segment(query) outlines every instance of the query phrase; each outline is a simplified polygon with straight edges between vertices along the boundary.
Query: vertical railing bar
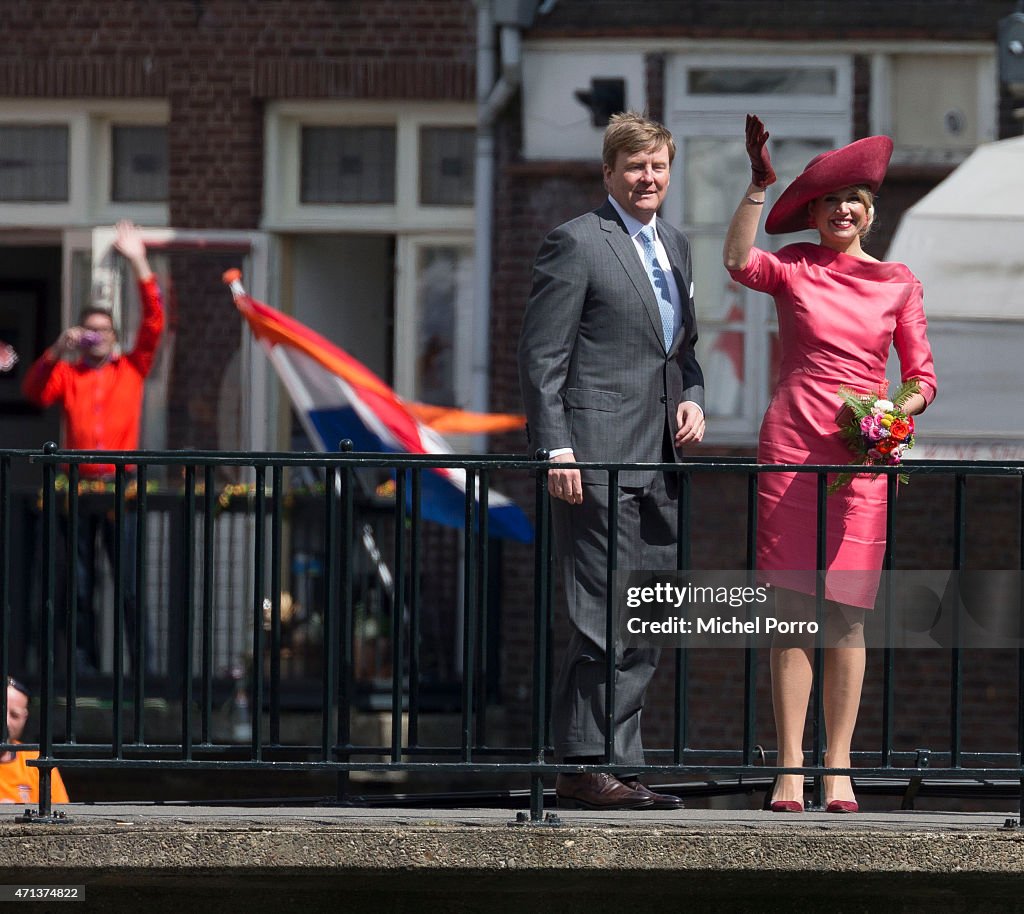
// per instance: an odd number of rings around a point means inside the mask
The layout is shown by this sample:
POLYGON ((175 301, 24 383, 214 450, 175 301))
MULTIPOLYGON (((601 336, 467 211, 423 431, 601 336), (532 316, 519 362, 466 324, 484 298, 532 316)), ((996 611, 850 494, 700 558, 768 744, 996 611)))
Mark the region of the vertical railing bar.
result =
POLYGON ((182 593, 183 597, 180 656, 182 674, 181 691, 181 719, 182 759, 191 761, 193 744, 192 729, 192 701, 195 597, 195 560, 196 552, 195 533, 196 511, 196 468, 194 464, 186 464, 184 470, 184 496, 182 524, 182 593))
POLYGON ((407 742, 411 749, 419 746, 419 726, 421 659, 420 653, 421 627, 421 573, 422 551, 421 500, 422 468, 414 467, 411 471, 410 552, 409 603, 409 649, 408 720, 407 742))
MULTIPOLYGON (((743 734, 743 755, 744 765, 753 766, 757 732, 756 696, 757 684, 758 652, 754 636, 749 636, 744 654, 744 711, 743 734)), ((758 475, 748 471, 746 475, 747 483, 746 501, 747 505, 746 540, 746 555, 747 585, 753 587, 755 580, 756 552, 758 517, 757 507, 758 475)), ((753 611, 753 603, 748 608, 748 622, 753 611)))
POLYGON ((77 555, 81 521, 79 489, 80 474, 78 464, 70 464, 67 469, 67 506, 65 554, 65 581, 66 603, 64 615, 66 650, 66 724, 67 742, 72 743, 77 742, 77 716, 78 590, 77 555))
POLYGON ((896 536, 895 529, 895 510, 899 480, 898 475, 891 474, 886 477, 887 495, 886 520, 886 541, 882 567, 886 584, 883 599, 885 646, 883 650, 883 688, 881 762, 883 767, 890 767, 892 763, 893 742, 895 718, 894 686, 895 680, 894 621, 895 598, 894 579, 895 564, 894 557, 896 536))
MULTIPOLYGON (((5 683, 10 675, 9 660, 9 643, 12 620, 10 597, 10 516, 11 509, 10 486, 10 455, 0 455, 0 681, 5 683)), ((7 704, 7 689, 3 688, 0 698, 0 719, 6 720, 7 704)))
POLYGON ((469 762, 472 758, 475 681, 475 643, 476 635, 475 570, 476 483, 477 479, 476 470, 467 468, 465 472, 466 487, 464 505, 463 556, 463 595, 462 658, 462 698, 461 745, 463 761, 469 762))
MULTIPOLYGON (((342 530, 341 554, 344 558, 341 567, 340 582, 335 574, 334 590, 329 593, 331 612, 341 617, 332 629, 338 631, 334 641, 340 644, 340 662, 336 691, 332 680, 331 692, 332 700, 337 696, 336 720, 338 741, 345 751, 336 756, 339 761, 348 762, 351 757, 347 750, 351 745, 352 707, 354 696, 354 580, 353 576, 354 498, 354 479, 351 464, 345 464, 341 477, 340 504, 334 514, 335 518, 340 509, 342 530), (340 583, 340 614, 338 614, 339 596, 337 589, 340 583)), ((339 803, 348 796, 350 785, 350 772, 344 770, 338 772, 336 780, 336 796, 339 803)), ((353 445, 348 439, 340 443, 341 451, 351 452, 353 445)), ((333 470, 332 479, 337 480, 337 471, 333 470)), ((337 487, 332 483, 332 491, 337 487)))
POLYGON ((271 542, 271 581, 270 586, 271 608, 270 685, 270 742, 275 745, 280 745, 280 696, 281 674, 281 591, 283 481, 282 464, 276 463, 272 465, 271 542))
MULTIPOLYGON (((687 647, 677 647, 675 651, 675 673, 673 681, 673 703, 675 711, 673 725, 673 762, 677 765, 683 765, 688 742, 688 716, 687 712, 688 698, 689 655, 687 647)), ((690 545, 692 478, 688 471, 676 471, 676 482, 678 489, 676 526, 677 530, 676 555, 676 570, 681 572, 691 570, 691 549, 690 545)))
POLYGON ((408 496, 407 468, 396 466, 396 487, 394 531, 395 567, 392 588, 391 623, 392 633, 391 731, 391 762, 401 763, 403 735, 403 697, 404 649, 403 626, 404 601, 406 570, 405 523, 408 496))
MULTIPOLYGON (((338 633, 336 625, 339 561, 344 572, 352 562, 350 533, 346 527, 346 549, 340 558, 338 554, 338 479, 336 466, 329 465, 325 467, 324 520, 324 550, 325 604, 323 614, 323 669, 321 703, 321 752, 323 761, 332 761, 333 726, 332 709, 335 698, 335 666, 337 662, 337 649, 338 633)), ((342 642, 348 642, 350 632, 341 631, 342 642)), ((346 467, 346 474, 352 472, 346 467)))
POLYGON ((215 520, 214 465, 208 464, 204 468, 203 505, 203 567, 202 616, 203 647, 202 664, 202 683, 201 742, 208 745, 212 739, 214 644, 214 582, 215 520))
POLYGON ((545 658, 546 674, 545 718, 543 722, 543 746, 553 748, 552 716, 555 662, 555 645, 554 614, 556 581, 558 576, 557 555, 552 547, 554 520, 549 506, 546 512, 548 550, 545 554, 546 566, 545 582, 546 592, 546 612, 545 616, 546 628, 546 654, 545 658))
POLYGON ((486 744, 487 719, 488 659, 488 627, 489 543, 489 473, 485 467, 480 472, 478 515, 477 561, 478 573, 477 585, 475 589, 478 618, 478 630, 474 646, 478 662, 476 680, 476 745, 481 747, 486 744))
MULTIPOLYGON (((41 678, 39 746, 40 757, 46 759, 52 757, 53 741, 53 697, 55 648, 54 613, 55 585, 55 557, 54 552, 55 524, 55 466, 47 461, 43 466, 43 520, 42 555, 44 579, 42 592, 43 602, 41 617, 41 678)), ((39 813, 43 818, 51 816, 51 768, 39 768, 39 813)), ((48 443, 43 450, 52 453, 57 447, 48 443)), ((74 565, 69 565, 69 574, 73 576, 74 565)))
POLYGON ((266 559, 266 501, 265 484, 266 470, 264 466, 255 466, 254 518, 255 525, 254 534, 253 601, 252 612, 252 657, 250 677, 251 755, 253 761, 262 761, 263 655, 263 629, 266 559))
MULTIPOLYGON (((1018 821, 1024 823, 1024 647, 1018 647, 1018 747, 1017 758, 1019 780, 1018 821)), ((1024 471, 1018 475, 1019 488, 1018 517, 1018 627, 1024 619, 1024 471)))
POLYGON ((124 667, 124 644, 126 616, 125 583, 125 484, 126 476, 124 463, 118 463, 115 468, 114 513, 114 559, 113 563, 114 595, 113 696, 112 723, 112 749, 114 758, 119 759, 123 757, 124 667))
MULTIPOLYGON (((812 764, 816 767, 823 766, 824 748, 824 703, 823 699, 825 608, 827 572, 827 474, 823 472, 816 473, 816 561, 815 616, 817 627, 814 648, 812 702, 812 764)), ((823 807, 823 778, 815 776, 812 797, 813 807, 823 807)))
MULTIPOLYGON (((951 767, 957 768, 961 766, 962 713, 962 655, 960 647, 960 622, 959 613, 954 612, 952 618, 952 630, 950 700, 951 767)), ((954 528, 954 568, 958 579, 957 584, 965 568, 966 552, 966 474, 956 473, 955 478, 954 528)))
POLYGON ((618 562, 618 485, 619 471, 611 468, 608 472, 608 525, 608 564, 606 569, 605 628, 605 652, 606 674, 604 723, 605 733, 604 750, 606 764, 615 759, 615 735, 614 731, 616 679, 616 623, 614 578, 618 562))
MULTIPOLYGON (((534 555, 533 684, 531 727, 531 752, 534 765, 543 766, 548 737, 549 673, 550 665, 549 640, 551 590, 550 573, 550 507, 547 489, 548 468, 545 464, 536 471, 535 506, 536 529, 534 555)), ((537 770, 530 778, 530 819, 535 822, 542 820, 544 803, 543 771, 537 770)), ((548 451, 538 450, 535 457, 539 461, 548 461, 548 451)))
POLYGON ((145 743, 145 706, 146 672, 149 660, 147 653, 148 614, 146 549, 148 544, 147 531, 147 515, 148 507, 147 494, 148 466, 140 463, 136 468, 136 491, 134 553, 134 586, 135 638, 133 671, 135 694, 133 730, 135 741, 139 744, 145 743))

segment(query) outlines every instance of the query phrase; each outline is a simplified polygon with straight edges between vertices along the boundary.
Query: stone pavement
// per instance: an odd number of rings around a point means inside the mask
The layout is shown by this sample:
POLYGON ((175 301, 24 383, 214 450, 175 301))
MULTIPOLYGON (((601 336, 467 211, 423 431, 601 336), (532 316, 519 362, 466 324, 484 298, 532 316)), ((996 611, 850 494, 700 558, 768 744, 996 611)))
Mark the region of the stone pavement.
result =
POLYGON ((665 905, 674 911, 1024 911, 1024 829, 1004 827, 1016 804, 1007 801, 1008 813, 874 812, 843 816, 812 812, 791 816, 751 810, 691 809, 674 812, 557 812, 561 824, 515 824, 516 809, 395 809, 318 806, 222 807, 179 805, 69 804, 67 824, 16 823, 14 807, 0 815, 0 883, 85 885, 85 905, 59 904, 58 910, 227 910, 407 912, 516 911, 599 912, 665 905))

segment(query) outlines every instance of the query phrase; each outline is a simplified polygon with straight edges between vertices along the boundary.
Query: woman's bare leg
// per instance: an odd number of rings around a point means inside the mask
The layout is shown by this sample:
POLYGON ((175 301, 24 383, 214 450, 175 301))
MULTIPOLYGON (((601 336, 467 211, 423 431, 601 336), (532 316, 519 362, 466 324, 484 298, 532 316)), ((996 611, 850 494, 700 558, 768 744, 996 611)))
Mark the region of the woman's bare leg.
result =
MULTIPOLYGON (((804 762, 802 744, 813 675, 813 644, 801 643, 792 640, 776 639, 770 652, 772 695, 778 746, 778 766, 783 767, 802 767, 804 762)), ((780 618, 795 619, 804 617, 808 609, 808 596, 790 591, 778 590, 776 596, 777 608, 780 618)), ((802 775, 779 775, 771 801, 803 801, 803 787, 804 779, 802 775)), ((813 602, 810 613, 813 619, 813 602)))
MULTIPOLYGON (((851 745, 860 705, 866 662, 863 626, 863 610, 832 603, 829 607, 829 629, 828 643, 835 646, 825 648, 823 686, 824 713, 827 738, 826 767, 851 768, 851 745)), ((825 776, 823 784, 826 801, 855 799, 849 776, 825 776)))

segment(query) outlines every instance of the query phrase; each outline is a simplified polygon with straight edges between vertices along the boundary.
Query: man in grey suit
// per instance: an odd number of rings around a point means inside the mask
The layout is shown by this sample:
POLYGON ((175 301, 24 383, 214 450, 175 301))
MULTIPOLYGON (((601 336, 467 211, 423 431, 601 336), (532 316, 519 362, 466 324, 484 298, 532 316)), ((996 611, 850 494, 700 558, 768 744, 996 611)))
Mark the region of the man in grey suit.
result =
MULTIPOLYGON (((537 258, 519 345, 519 369, 531 446, 549 451, 552 462, 670 462, 678 459, 680 447, 704 437, 703 378, 694 350, 697 337, 689 245, 686 236, 656 217, 669 185, 675 143, 666 127, 635 114, 614 115, 604 135, 603 173, 608 199, 600 208, 556 228, 546 237, 537 258)), ((552 468, 548 478, 556 552, 567 599, 571 635, 554 688, 551 714, 557 760, 573 764, 609 763, 621 768, 618 777, 603 773, 559 774, 555 786, 560 805, 596 809, 681 808, 679 797, 651 792, 629 769, 645 763, 639 725, 645 693, 658 661, 658 649, 616 647, 614 755, 605 758, 606 596, 609 500, 613 495, 617 513, 618 570, 662 570, 675 568, 677 482, 675 476, 642 469, 620 472, 617 491, 610 493, 607 471, 552 468)))

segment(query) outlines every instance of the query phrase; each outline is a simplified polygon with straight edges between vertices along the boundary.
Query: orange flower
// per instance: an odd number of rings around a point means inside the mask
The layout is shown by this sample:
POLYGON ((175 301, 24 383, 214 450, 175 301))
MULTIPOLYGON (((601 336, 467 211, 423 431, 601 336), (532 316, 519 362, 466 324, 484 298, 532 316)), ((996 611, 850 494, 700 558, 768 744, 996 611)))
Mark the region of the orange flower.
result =
POLYGON ((909 435, 911 431, 909 423, 902 419, 894 419, 889 428, 891 437, 899 441, 905 440, 909 435))

